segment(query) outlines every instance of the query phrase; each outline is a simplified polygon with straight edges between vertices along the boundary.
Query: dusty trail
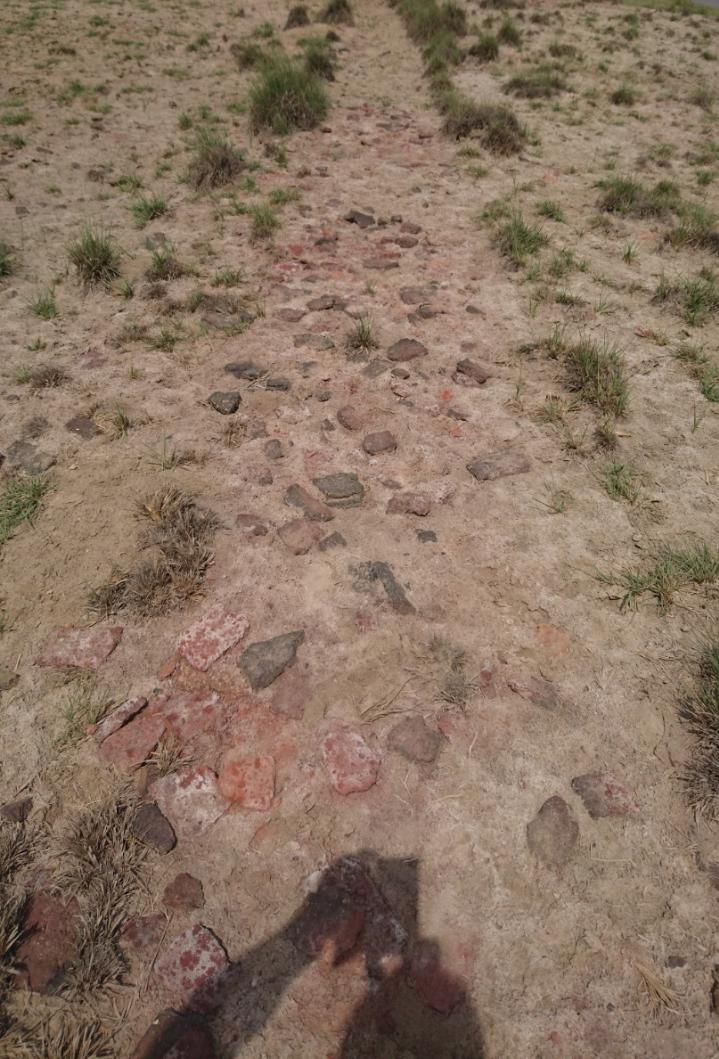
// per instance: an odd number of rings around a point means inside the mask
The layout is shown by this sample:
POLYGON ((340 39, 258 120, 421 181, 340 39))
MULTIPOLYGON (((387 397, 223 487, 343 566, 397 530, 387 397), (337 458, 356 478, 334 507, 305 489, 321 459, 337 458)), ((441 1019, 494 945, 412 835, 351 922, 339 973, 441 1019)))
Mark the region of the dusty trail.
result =
MULTIPOLYGON (((377 0, 357 4, 355 28, 341 28, 340 64, 325 127, 292 137, 290 170, 302 202, 287 211, 273 252, 248 244, 246 220, 199 196, 179 197, 161 226, 184 254, 200 253, 201 274, 173 284, 172 299, 207 285, 208 264, 241 265, 265 312, 244 335, 227 336, 207 328, 176 352, 145 352, 141 381, 127 375, 138 353, 114 339, 138 311, 90 294, 78 308, 74 334, 62 321, 53 349, 77 374, 72 387, 7 405, 2 424, 9 440, 41 406, 51 421, 41 447, 57 454, 54 493, 33 531, 7 545, 3 601, 13 620, 2 647, 23 678, 3 699, 2 786, 8 799, 32 782, 36 810, 51 820, 111 791, 165 732, 180 740, 191 763, 162 779, 146 766, 133 776, 143 798, 156 800, 178 834, 174 851, 152 855, 135 919, 149 936, 127 947, 132 981, 121 991, 114 1047, 125 1056, 159 1010, 198 998, 177 980, 172 958, 208 939, 173 940, 199 923, 219 937, 233 965, 214 999, 213 1031, 222 1057, 416 1056, 711 1058, 715 1034, 706 998, 707 933, 716 903, 694 860, 696 837, 669 763, 676 748, 671 663, 658 679, 656 656, 667 658, 673 634, 645 612, 622 624, 593 572, 632 553, 632 527, 530 411, 553 383, 550 367, 517 359, 516 350, 550 322, 527 316, 525 293, 475 219, 487 203, 528 178, 552 183, 557 173, 536 153, 493 161, 481 187, 466 177, 430 103, 419 56, 395 13, 377 0), (121 614, 122 639, 99 670, 103 686, 151 701, 98 751, 92 738, 55 761, 56 715, 66 689, 58 673, 34 664, 43 640, 62 624, 83 624, 87 590, 137 557, 134 504, 169 481, 196 496, 222 520, 203 597, 186 610, 142 620, 121 614), (74 411, 119 392, 138 409, 137 428, 109 454, 103 438, 70 443, 62 425, 74 411), (681 981, 682 1018, 655 1021, 638 1002, 636 966, 680 953, 688 969, 681 981), (198 666, 175 651, 180 637, 212 607, 250 624, 207 666, 201 626, 198 666), (580 776, 613 774, 621 816, 589 814, 580 776), (223 444, 225 422, 206 402, 215 391, 240 391, 244 437, 235 448, 223 444), (182 871, 203 882, 202 909, 181 902, 166 921, 158 897, 182 871), (300 631, 274 673, 265 651, 252 678, 244 652, 248 645, 300 631), (168 444, 207 451, 207 460, 162 470, 145 457, 168 444), (377 347, 364 359, 346 354, 346 334, 362 315, 371 319, 377 347), (346 506, 315 481, 349 473, 362 484, 346 506), (571 521, 554 518, 547 500, 562 486, 580 497, 571 521), (527 840, 527 826, 553 795, 570 806, 549 805, 549 835, 527 840), (250 361, 264 370, 258 380, 226 372, 226 364, 250 361), (414 948, 402 974, 392 976, 404 931, 414 948), (548 868, 533 854, 545 842, 559 868, 548 868), (402 339, 422 343, 417 358, 403 358, 402 339), (178 797, 177 775, 189 777, 190 795, 178 797), (466 466, 475 460, 492 465, 476 478, 466 466), (312 897, 320 869, 335 866, 312 897)), ((116 168, 142 141, 167 135, 178 114, 153 105, 115 130, 116 168)), ((640 443, 655 432, 654 383, 640 378, 634 434, 640 443)), ((701 526, 710 516, 698 463, 686 505, 701 526)), ((272 0, 243 19, 243 31, 269 17, 282 26, 286 9, 272 0)), ((76 202, 47 251, 53 269, 78 212, 76 202)), ((219 17, 208 7, 191 11, 192 33, 215 32, 219 17)), ((13 357, 26 337, 20 308, 9 306, 13 357)), ((263 193, 287 183, 287 173, 270 167, 257 178, 263 193)), ((227 81, 205 74, 212 101, 227 94, 227 81)), ((672 439, 662 435, 649 458, 661 462, 672 439)), ((139 268, 144 236, 137 233, 130 270, 139 268)), ((107 222, 119 225, 118 206, 107 202, 107 222)), ((226 44, 207 63, 227 66, 226 44)))

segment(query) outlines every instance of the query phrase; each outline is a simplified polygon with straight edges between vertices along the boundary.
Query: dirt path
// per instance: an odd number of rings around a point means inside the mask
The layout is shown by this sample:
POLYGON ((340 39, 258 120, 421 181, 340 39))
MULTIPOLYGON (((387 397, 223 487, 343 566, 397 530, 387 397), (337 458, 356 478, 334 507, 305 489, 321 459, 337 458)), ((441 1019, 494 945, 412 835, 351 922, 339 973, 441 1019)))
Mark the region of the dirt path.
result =
MULTIPOLYGON (((663 320, 644 294, 663 261, 647 241, 638 286, 616 252, 621 238, 587 226, 594 129, 563 125, 549 110, 521 114, 542 138, 517 157, 480 159, 489 171, 477 181, 431 105, 420 58, 394 11, 375 0, 357 5, 355 27, 343 27, 331 111, 322 129, 289 139, 287 169, 249 140, 259 195, 296 186, 271 247, 249 241, 248 190, 197 196, 181 183, 186 148, 176 124, 204 104, 218 114, 247 87, 226 49, 266 19, 284 25, 285 6, 246 7, 246 16, 182 5, 182 47, 172 36, 172 10, 106 8, 113 29, 97 46, 78 32, 96 7, 68 0, 63 20, 39 29, 38 60, 74 35, 82 84, 107 83, 113 113, 96 112, 81 91, 70 112, 82 120, 60 126, 58 96, 72 74, 64 58, 34 81, 25 60, 13 89, 36 116, 31 150, 5 151, 4 233, 23 252, 23 271, 1 290, 8 351, 1 424, 3 449, 21 441, 20 462, 47 457, 53 486, 36 521, 3 546, 3 663, 19 677, 2 695, 1 788, 6 801, 33 795, 32 821, 56 837, 76 811, 102 803, 129 782, 140 801, 158 804, 178 838, 172 852, 149 852, 122 945, 130 973, 101 1011, 117 1056, 126 1056, 159 1010, 186 1005, 208 1014, 219 1056, 320 1056, 711 1057, 717 1053, 709 1000, 716 896, 702 867, 713 855, 714 836, 693 823, 675 776, 686 743, 676 720, 676 698, 703 601, 660 618, 650 605, 628 616, 595 571, 629 565, 679 534, 712 538, 717 418, 709 412, 698 436, 688 415, 696 384, 671 360, 641 346, 635 334, 663 320), (588 268, 578 277, 585 303, 568 322, 623 341, 632 378, 632 415, 621 436, 622 452, 641 462, 646 486, 641 506, 610 502, 599 481, 591 410, 569 409, 579 454, 539 417, 546 398, 562 391, 556 363, 516 352, 550 331, 560 309, 532 299, 527 280, 507 267, 479 213, 513 191, 560 198, 588 268), (137 504, 171 485, 220 519, 201 599, 152 617, 87 618, 87 592, 144 557, 137 504), (84 219, 103 219, 122 244, 134 298, 79 292, 65 270, 66 245, 84 219), (61 662, 79 657, 55 630, 91 621, 92 700, 149 702, 104 742, 84 734, 83 695, 61 662), (221 269, 241 269, 240 292, 264 311, 244 333, 223 334, 210 306, 178 310, 221 269), (167 195, 169 212, 142 231, 132 229, 118 178, 132 171, 167 195), (153 287, 142 275, 161 231, 194 273, 153 287), (39 358, 65 368, 66 384, 29 392, 16 371, 39 358), (56 277, 59 319, 29 323, 28 300, 56 277), (596 309, 607 261, 621 278, 614 317, 596 309), (366 317, 377 345, 362 356, 346 351, 347 334, 366 317), (669 1010, 653 1018, 644 997, 653 975, 670 990, 669 1010), (200 880, 203 892, 168 899, 165 889, 182 872, 200 880), (216 390, 241 396, 238 413, 224 418, 207 401, 216 390), (131 51, 155 35, 158 47, 108 66, 102 48, 131 51), (120 404, 133 421, 127 437, 112 441, 108 422, 120 404), (157 745, 171 745, 175 769, 163 776, 151 759, 157 745), (205 33, 212 43, 188 56, 184 43, 205 33), (94 639, 120 626, 118 643, 94 639), (150 343, 165 328, 175 342, 150 343), (27 351, 36 332, 46 347, 27 351)), ((462 70, 461 85, 483 99, 501 99, 490 73, 462 70)), ((620 156, 641 153, 635 128, 617 124, 605 135, 620 156)), ((48 887, 53 858, 35 858, 36 890, 48 887)), ((63 1010, 63 999, 42 997, 39 1014, 63 1010)), ((645 135, 651 142, 662 109, 658 101, 645 135)), ((673 273, 692 261, 687 250, 677 252, 673 273)), ((679 125, 680 102, 663 109, 679 125)), ((245 140, 245 116, 230 131, 245 140)))

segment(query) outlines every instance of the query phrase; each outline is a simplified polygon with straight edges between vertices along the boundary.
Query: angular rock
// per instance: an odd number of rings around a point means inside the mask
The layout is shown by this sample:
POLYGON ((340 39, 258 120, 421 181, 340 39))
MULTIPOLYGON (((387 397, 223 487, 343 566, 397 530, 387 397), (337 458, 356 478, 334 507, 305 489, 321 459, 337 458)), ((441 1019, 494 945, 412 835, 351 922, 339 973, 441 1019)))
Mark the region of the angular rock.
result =
POLYGON ((137 840, 161 853, 168 853, 176 846, 176 835, 171 825, 155 803, 147 803, 140 806, 135 814, 131 826, 132 833, 137 840))
POLYGON ((268 370, 249 360, 233 362, 225 364, 224 370, 237 378, 241 378, 250 381, 256 381, 266 374, 268 370))
POLYGON ((388 348, 386 355, 390 361, 396 362, 400 361, 404 362, 413 360, 427 355, 428 351, 426 347, 418 340, 405 338, 398 341, 388 348))
POLYGON ((286 377, 269 377, 265 383, 266 390, 288 392, 291 388, 291 381, 286 377))
POLYGON ((188 662, 192 667, 201 671, 206 671, 210 665, 241 640, 249 630, 249 619, 235 611, 226 608, 221 604, 216 604, 205 612, 183 635, 177 643, 177 650, 188 662))
POLYGON ((286 490, 283 500, 289 506, 293 506, 301 510, 308 521, 319 521, 326 522, 335 518, 334 512, 327 506, 313 496, 299 484, 293 484, 286 490))
POLYGON ((366 791, 376 783, 378 777, 381 758, 368 745, 358 730, 345 726, 338 726, 329 732, 322 741, 321 748, 323 759, 331 784, 338 793, 345 795, 366 791))
POLYGON ((12 443, 5 452, 5 462, 7 470, 21 470, 30 475, 36 475, 44 473, 50 469, 56 461, 54 457, 40 451, 31 442, 19 440, 12 443))
POLYGON ((158 1015, 135 1047, 129 1059, 218 1059, 209 1028, 199 1018, 168 1009, 158 1015))
POLYGON ((335 343, 329 336, 311 333, 304 333, 294 336, 293 343, 295 348, 299 348, 306 347, 318 352, 324 351, 335 348, 335 343))
POLYGON ((226 810, 226 804, 222 798, 218 788, 216 774, 209 768, 202 766, 169 774, 158 779, 149 788, 150 793, 181 839, 190 838, 208 829, 226 810))
POLYGON ((227 708, 216 693, 177 692, 164 699, 155 700, 151 705, 151 710, 162 717, 168 729, 182 742, 192 742, 199 734, 220 730, 225 721, 227 708))
POLYGON ((32 991, 52 992, 60 982, 64 968, 73 960, 77 952, 77 921, 79 906, 74 898, 66 902, 51 894, 42 891, 33 895, 28 905, 23 922, 23 939, 15 952, 15 961, 20 967, 19 981, 32 991))
POLYGON ((572 856, 579 837, 579 827, 573 812, 565 801, 560 796, 553 796, 543 803, 537 814, 526 828, 528 847, 547 867, 558 869, 566 865, 572 856))
POLYGON ((265 536, 268 532, 268 526, 263 520, 256 516, 247 513, 237 514, 235 521, 237 528, 241 530, 244 535, 252 537, 255 536, 265 536))
POLYGON ((95 421, 92 417, 79 415, 72 418, 65 423, 65 427, 69 432, 74 433, 86 440, 93 438, 102 432, 95 421))
POLYGON ((287 548, 295 555, 307 554, 319 540, 322 533, 316 524, 305 519, 295 519, 279 528, 278 535, 287 548))
POLYGON ((406 233, 414 235, 418 235, 422 230, 422 226, 412 222, 407 221, 401 224, 401 230, 406 233))
POLYGON ((367 454, 371 455, 375 455, 387 452, 395 451, 397 447, 397 439, 390 431, 384 430, 366 435, 362 442, 362 447, 367 454))
POLYGON ((133 771, 146 761, 159 742, 165 730, 165 723, 163 718, 145 713, 142 713, 110 735, 102 742, 98 752, 101 759, 123 771, 133 771))
POLYGON ((162 912, 143 916, 132 917, 123 924, 119 941, 120 949, 127 955, 133 955, 145 961, 154 959, 166 931, 168 922, 167 918, 162 912))
POLYGON ((93 734, 95 741, 99 744, 121 728, 147 706, 147 699, 139 696, 127 700, 117 707, 96 725, 93 734))
POLYGON ((334 532, 320 540, 318 546, 320 551, 325 551, 339 547, 345 547, 347 542, 340 532, 334 532))
POLYGON ((526 681, 520 681, 512 680, 508 681, 509 688, 523 698, 544 709, 552 709, 557 707, 561 700, 558 690, 554 684, 541 677, 531 677, 526 681))
POLYGON ((466 465, 471 474, 479 481, 491 481, 502 477, 524 473, 530 470, 531 464, 529 459, 523 452, 516 450, 506 450, 499 452, 495 452, 483 457, 477 457, 466 465))
POLYGON ((214 391, 208 399, 208 403, 218 412, 223 415, 230 415, 235 413, 238 409, 241 403, 241 394, 237 391, 214 391))
POLYGON ((313 479, 313 483, 325 496, 329 505, 333 507, 347 507, 359 505, 364 497, 364 488, 355 473, 347 472, 340 473, 324 476, 313 479))
POLYGON ((56 629, 46 640, 36 664, 43 666, 97 669, 109 656, 119 644, 123 631, 122 626, 108 627, 81 628, 74 626, 67 626, 56 629))
POLYGON ((165 888, 162 899, 165 906, 173 910, 182 912, 202 908, 205 902, 202 882, 188 873, 184 872, 178 874, 165 888))
POLYGON ((470 359, 464 359, 457 362, 455 372, 453 378, 456 383, 466 386, 482 386, 493 374, 490 369, 483 365, 470 359))
POLYGON ((594 818, 635 815, 640 811, 634 794, 620 781, 609 772, 596 772, 575 777, 571 783, 572 788, 581 798, 589 815, 594 818))
POLYGON ((275 790, 275 759, 268 755, 253 756, 247 755, 243 748, 235 748, 225 755, 219 772, 218 783, 222 795, 230 802, 247 809, 258 811, 267 811, 271 808, 275 790))
POLYGON ((417 530, 416 533, 417 539, 422 543, 433 542, 437 542, 437 536, 435 532, 431 530, 417 530))
POLYGON ((399 293, 401 301, 407 305, 418 305, 423 303, 432 298, 435 292, 432 288, 417 286, 401 288, 399 293))
POLYGON ((219 1001, 223 979, 229 968, 229 961, 223 945, 213 932, 198 922, 175 938, 158 959, 155 966, 155 978, 159 985, 166 990, 184 1007, 203 1012, 213 1010, 219 1001))
POLYGON ((415 612, 415 608, 408 599, 404 589, 397 580, 389 564, 382 561, 372 561, 364 564, 360 568, 360 572, 369 582, 380 581, 393 608, 400 614, 409 614, 415 612))
POLYGON ((0 667, 0 692, 8 691, 18 683, 19 679, 19 675, 14 671, 4 667, 0 667))
POLYGON ((399 753, 409 760, 416 762, 431 763, 437 758, 442 742, 442 738, 439 732, 429 727, 421 716, 411 716, 403 719, 392 728, 389 734, 387 742, 389 749, 399 753))
POLYGON ((268 459, 277 460, 284 458, 285 452, 281 442, 279 439, 269 439, 263 447, 263 450, 268 459))
POLYGON ((351 405, 341 407, 337 412, 337 421, 346 429, 352 431, 360 429, 363 423, 363 418, 359 412, 351 405))
POLYGON ((297 323, 306 315, 306 311, 303 309, 288 307, 284 307, 275 312, 275 317, 285 322, 292 323, 297 323))
POLYGON ((0 810, 0 817, 11 822, 20 824, 26 821, 33 807, 33 800, 31 796, 5 803, 0 810))
POLYGON ((427 495, 420 493, 410 492, 395 495, 389 500, 386 507, 387 514, 412 514, 417 516, 424 517, 430 513, 431 507, 431 500, 427 495))
POLYGON ((363 229, 373 226, 376 222, 374 216, 354 209, 348 212, 343 218, 346 222, 354 224, 363 229))
POLYGON ((311 311, 327 311, 339 306, 341 300, 332 295, 323 295, 309 301, 306 308, 311 311))
POLYGON ((260 642, 252 644, 242 653, 240 664, 253 690, 259 690, 270 686, 286 668, 294 663, 297 650, 304 640, 305 636, 304 630, 297 630, 260 642))

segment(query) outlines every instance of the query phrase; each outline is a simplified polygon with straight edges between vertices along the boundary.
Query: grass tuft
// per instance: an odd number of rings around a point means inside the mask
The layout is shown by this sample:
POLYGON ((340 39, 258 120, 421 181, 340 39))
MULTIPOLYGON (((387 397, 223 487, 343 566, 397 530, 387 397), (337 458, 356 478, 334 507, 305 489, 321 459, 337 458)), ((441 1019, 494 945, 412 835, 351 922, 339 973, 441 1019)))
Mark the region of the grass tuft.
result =
POLYGON ((10 245, 0 240, 0 278, 10 276, 15 270, 15 260, 13 252, 10 245))
POLYGON ((34 519, 49 488, 49 479, 43 475, 11 479, 6 482, 0 495, 0 545, 10 539, 19 525, 26 521, 32 524, 34 519))
POLYGON ((133 217, 135 224, 138 228, 144 228, 150 221, 162 216, 166 213, 167 209, 166 201, 158 196, 151 195, 141 197, 132 204, 130 211, 133 217))
POLYGON ((378 344, 374 336, 372 325, 368 317, 361 316, 356 322, 353 328, 346 336, 346 348, 348 353, 357 355, 367 353, 376 348, 378 344))
POLYGON ((328 2, 319 15, 319 21, 325 23, 335 25, 345 25, 352 26, 354 23, 352 8, 349 0, 328 0, 328 2))
POLYGON ((672 283, 662 276, 653 297, 653 301, 677 308, 688 326, 701 326, 712 316, 719 312, 719 290, 716 275, 712 270, 703 269, 693 278, 684 278, 672 283))
POLYGON ((600 209, 607 212, 640 217, 660 216, 672 211, 678 211, 681 206, 681 195, 676 185, 670 181, 660 181, 650 190, 631 178, 618 177, 599 182, 603 192, 598 204, 600 209))
POLYGON ((30 305, 30 309, 37 317, 47 320, 57 317, 58 313, 54 292, 50 289, 39 294, 30 305))
POLYGON ((266 127, 278 135, 285 135, 295 129, 306 130, 314 128, 325 118, 329 105, 328 97, 319 77, 306 68, 287 58, 280 56, 265 64, 261 71, 260 78, 252 87, 250 94, 250 112, 252 128, 257 132, 266 127))
POLYGON ((285 25, 285 30, 305 26, 310 24, 310 19, 307 7, 303 4, 295 4, 290 8, 285 25))
POLYGON ((204 128, 199 131, 195 146, 195 156, 190 165, 187 179, 196 190, 214 189, 231 183, 246 167, 244 155, 219 134, 211 130, 204 128))
POLYGON ((530 99, 551 98, 567 88, 566 80, 563 74, 552 65, 541 65, 512 77, 505 86, 505 92, 530 99))
POLYGON ((719 580, 719 553, 705 544, 699 544, 682 549, 666 549, 649 568, 638 571, 627 571, 617 574, 600 574, 598 579, 607 584, 620 586, 624 590, 619 609, 637 609, 640 598, 647 593, 655 599, 661 612, 669 611, 677 591, 689 585, 711 584, 719 580))
POLYGON ((629 389, 624 356, 618 348, 583 337, 572 345, 564 347, 563 352, 568 384, 582 399, 595 406, 606 416, 620 417, 626 413, 629 403, 629 389))
POLYGON ((528 256, 535 254, 549 242, 539 226, 526 223, 520 212, 515 211, 504 224, 500 225, 495 234, 495 243, 503 254, 518 268, 524 264, 528 256))
POLYGON ((79 279, 85 287, 107 285, 120 274, 120 255, 113 239, 101 229, 87 226, 80 235, 68 248, 68 256, 77 273, 79 279))
POLYGON ((614 500, 625 500, 631 504, 636 503, 640 492, 636 474, 630 466, 618 460, 613 460, 602 470, 601 481, 610 497, 614 500))

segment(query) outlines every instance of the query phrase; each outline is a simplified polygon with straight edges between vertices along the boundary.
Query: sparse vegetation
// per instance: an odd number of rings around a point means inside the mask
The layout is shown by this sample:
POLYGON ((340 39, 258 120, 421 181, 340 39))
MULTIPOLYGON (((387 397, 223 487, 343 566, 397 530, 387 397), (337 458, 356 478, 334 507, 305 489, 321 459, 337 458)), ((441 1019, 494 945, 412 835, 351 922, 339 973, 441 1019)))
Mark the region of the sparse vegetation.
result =
POLYGON ((33 476, 13 478, 6 481, 0 494, 0 546, 11 538, 18 527, 24 522, 32 523, 49 488, 49 480, 46 475, 37 475, 33 476))
POLYGON ((700 326, 719 311, 719 289, 715 273, 708 269, 703 269, 693 278, 685 278, 672 282, 662 276, 655 292, 653 300, 677 309, 689 326, 700 326))
POLYGON ((633 505, 639 497, 639 487, 636 472, 627 464, 618 460, 613 460, 604 467, 601 473, 601 481, 610 497, 615 500, 624 500, 633 505))
POLYGON ((5 241, 0 241, 0 278, 9 276, 14 272, 15 264, 15 260, 13 252, 10 246, 5 241))
POLYGON ((614 105, 631 106, 636 103, 638 97, 636 92, 630 85, 622 84, 610 94, 610 100, 614 105))
POLYGON ((195 146, 195 156, 189 168, 188 177, 190 184, 197 190, 206 190, 221 187, 233 182, 247 166, 242 152, 234 147, 218 133, 203 127, 198 134, 195 146))
POLYGON ((576 342, 564 347, 564 361, 567 373, 567 382, 570 389, 578 393, 581 398, 594 406, 605 415, 619 417, 626 413, 629 402, 629 389, 624 356, 618 348, 606 342, 599 343, 584 336, 576 342))
POLYGON ((252 222, 251 231, 251 236, 254 241, 266 240, 271 238, 276 230, 281 224, 280 220, 275 210, 268 204, 261 204, 251 208, 250 213, 252 222))
POLYGON ((354 21, 351 4, 348 0, 328 0, 328 2, 322 10, 318 18, 322 22, 334 25, 353 25, 354 21))
POLYGON ((366 317, 360 317, 356 322, 354 326, 347 336, 346 341, 346 348, 350 354, 367 353, 378 346, 375 338, 370 320, 366 317))
POLYGON ((70 686, 65 694, 61 705, 62 719, 62 728, 57 740, 57 747, 62 748, 73 746, 87 735, 88 727, 97 724, 105 715, 114 703, 114 699, 107 689, 98 684, 93 674, 81 674, 70 686))
POLYGON ((85 287, 107 285, 120 274, 120 256, 114 240, 103 229, 87 226, 75 241, 71 243, 68 249, 68 256, 77 273, 78 277, 85 287))
POLYGON ((306 70, 313 75, 332 82, 335 78, 335 71, 337 64, 337 59, 329 41, 324 37, 307 37, 300 42, 304 52, 304 62, 306 70))
POLYGON ((131 206, 131 212, 135 223, 137 227, 142 228, 146 226, 150 221, 162 216, 167 212, 167 205, 165 200, 158 196, 152 195, 139 197, 131 206))
POLYGON ((660 216, 671 211, 677 211, 681 205, 681 197, 678 187, 671 181, 660 181, 650 190, 631 178, 617 177, 600 182, 600 187, 604 190, 598 204, 604 212, 625 214, 640 217, 660 216))
POLYGON ((481 62, 489 62, 498 58, 499 52, 499 43, 495 35, 487 33, 480 36, 469 48, 467 54, 473 58, 477 59, 481 62))
POLYGON ((704 352, 703 348, 684 342, 673 352, 676 358, 687 365, 691 374, 699 383, 700 391, 705 398, 712 403, 719 403, 719 363, 711 358, 704 352))
POLYGON ((329 101, 320 79, 306 68, 283 56, 263 65, 259 79, 253 86, 250 93, 250 113, 252 126, 256 132, 266 127, 278 135, 285 135, 295 129, 305 130, 313 128, 323 120, 329 107, 329 101))
POLYGON ((310 19, 307 8, 304 4, 295 4, 290 8, 285 25, 285 29, 290 29, 309 25, 310 19))
POLYGON ((690 805, 701 812, 710 820, 717 820, 719 816, 719 639, 716 633, 711 633, 702 645, 698 661, 698 671, 693 689, 682 697, 679 707, 679 718, 695 740, 689 758, 682 770, 681 777, 690 805))
POLYGON ((31 368, 24 368, 18 373, 17 381, 30 386, 33 391, 58 387, 69 381, 70 377, 62 367, 48 364, 41 364, 31 368))
POLYGON ((517 268, 522 266, 526 261, 527 257, 538 253, 541 248, 547 244, 548 240, 539 226, 526 223, 520 212, 514 211, 506 222, 500 225, 495 234, 495 242, 500 250, 517 268))
POLYGON ((55 318, 58 314, 54 291, 51 289, 38 294, 30 306, 31 311, 37 316, 42 319, 49 320, 55 318))
POLYGON ((152 250, 152 260, 146 271, 146 277, 152 281, 170 280, 178 278, 185 274, 185 268, 178 260, 174 247, 169 243, 152 250))
POLYGON ((599 579, 608 585, 618 585, 624 590, 619 609, 636 609, 642 596, 648 594, 655 599, 660 610, 666 612, 672 605, 676 591, 691 585, 713 584, 719 577, 719 553, 705 544, 698 544, 693 546, 677 549, 666 548, 651 565, 641 571, 628 571, 618 574, 600 574, 599 579))
POLYGON ((541 65, 531 69, 527 70, 510 78, 505 87, 505 91, 512 94, 530 99, 550 98, 567 88, 566 79, 559 69, 548 65, 541 65))

